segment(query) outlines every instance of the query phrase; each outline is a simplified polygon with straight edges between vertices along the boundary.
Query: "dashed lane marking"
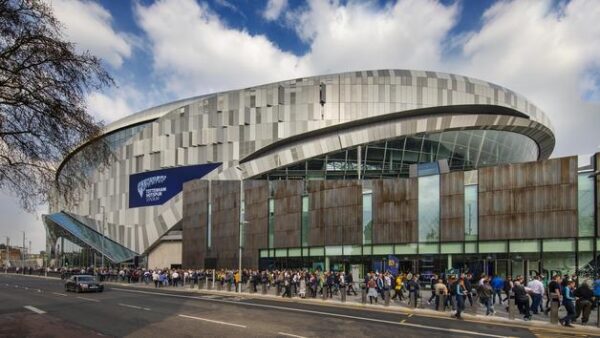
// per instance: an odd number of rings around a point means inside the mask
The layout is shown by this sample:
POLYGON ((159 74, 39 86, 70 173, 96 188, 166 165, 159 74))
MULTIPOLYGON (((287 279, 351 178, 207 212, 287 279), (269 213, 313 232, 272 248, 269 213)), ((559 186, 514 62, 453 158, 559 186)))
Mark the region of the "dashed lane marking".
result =
POLYGON ((290 337, 302 338, 306 338, 306 337, 298 335, 297 335, 283 332, 279 332, 276 334, 290 337))
POLYGON ((214 320, 198 317, 180 314, 177 316, 184 318, 193 319, 208 322, 218 324, 231 326, 243 328, 247 328, 248 327, 244 325, 231 323, 214 320))
POLYGON ((117 305, 121 306, 135 309, 140 310, 151 311, 151 309, 149 308, 143 307, 132 305, 120 303, 117 305))
POLYGON ((24 308, 29 310, 38 314, 45 314, 46 312, 33 306, 27 305, 28 306, 24 306, 24 308))
POLYGON ((89 301, 96 302, 100 302, 100 300, 91 298, 81 297, 76 297, 76 298, 89 301))
POLYGON ((67 297, 68 295, 62 293, 53 292, 51 293, 55 295, 67 297))

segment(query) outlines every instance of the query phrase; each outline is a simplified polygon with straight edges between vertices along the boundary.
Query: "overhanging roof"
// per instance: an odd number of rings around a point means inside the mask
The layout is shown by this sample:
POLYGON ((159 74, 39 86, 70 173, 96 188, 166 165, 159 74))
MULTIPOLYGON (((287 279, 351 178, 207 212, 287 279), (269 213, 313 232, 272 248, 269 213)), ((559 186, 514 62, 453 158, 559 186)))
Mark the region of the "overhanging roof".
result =
POLYGON ((53 238, 64 237, 81 246, 90 247, 102 254, 114 263, 121 263, 132 259, 138 254, 122 245, 104 236, 98 232, 64 212, 59 212, 47 215, 43 215, 43 219, 48 231, 53 234, 53 238))

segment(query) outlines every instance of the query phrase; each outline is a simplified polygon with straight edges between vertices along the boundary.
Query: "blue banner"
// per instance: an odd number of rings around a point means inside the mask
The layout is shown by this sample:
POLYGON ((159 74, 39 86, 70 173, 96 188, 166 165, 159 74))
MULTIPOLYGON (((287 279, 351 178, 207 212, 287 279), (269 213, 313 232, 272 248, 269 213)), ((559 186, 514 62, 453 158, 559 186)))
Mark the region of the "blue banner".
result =
POLYGON ((397 275, 398 273, 399 260, 396 256, 388 255, 386 270, 393 274, 393 275, 397 275))
POLYGON ((221 163, 212 163, 206 164, 178 167, 134 174, 129 176, 129 208, 143 207, 155 205, 161 205, 182 191, 183 183, 191 180, 201 178, 221 165, 221 163))

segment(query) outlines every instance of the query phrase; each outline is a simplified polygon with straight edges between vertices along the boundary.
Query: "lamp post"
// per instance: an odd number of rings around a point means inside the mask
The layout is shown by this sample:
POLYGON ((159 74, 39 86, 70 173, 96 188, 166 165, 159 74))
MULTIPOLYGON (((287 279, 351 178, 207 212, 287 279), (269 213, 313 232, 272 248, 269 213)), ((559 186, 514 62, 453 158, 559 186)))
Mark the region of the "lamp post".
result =
POLYGON ((23 234, 23 243, 21 255, 22 256, 21 263, 21 267, 24 271, 25 257, 25 231, 21 231, 23 234))
POLYGON ((6 257, 5 268, 5 272, 6 274, 8 270, 8 266, 10 263, 10 250, 9 248, 10 244, 10 240, 9 236, 5 236, 6 238, 6 257))
POLYGON ((100 207, 102 210, 102 236, 101 251, 102 249, 101 256, 101 267, 103 270, 104 266, 104 248, 105 234, 104 230, 105 224, 105 208, 104 206, 100 206, 100 207))

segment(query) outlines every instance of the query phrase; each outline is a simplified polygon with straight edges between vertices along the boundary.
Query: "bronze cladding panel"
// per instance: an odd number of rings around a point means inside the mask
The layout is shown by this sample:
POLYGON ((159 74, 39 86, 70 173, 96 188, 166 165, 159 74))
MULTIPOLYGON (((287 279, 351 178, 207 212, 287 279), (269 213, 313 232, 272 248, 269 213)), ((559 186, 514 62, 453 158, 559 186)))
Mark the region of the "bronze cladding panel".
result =
POLYGON ((479 169, 479 235, 481 240, 510 239, 523 239, 573 237, 577 236, 577 157, 567 157, 542 161, 485 168, 479 169))
POLYGON ((392 179, 376 180, 372 181, 373 191, 373 244, 398 243, 404 243, 415 242, 418 240, 417 217, 418 186, 416 177, 408 179, 392 179))
POLYGON ((464 172, 452 172, 454 173, 442 174, 440 177, 440 211, 441 215, 440 230, 441 241, 464 241, 464 172))
POLYGON ((267 232, 268 226, 268 212, 269 182, 265 180, 255 181, 244 181, 244 195, 245 211, 244 218, 245 222, 244 227, 244 235, 243 260, 242 264, 243 268, 258 268, 259 250, 268 246, 267 232))
POLYGON ((350 180, 344 181, 340 180, 332 181, 310 181, 308 184, 308 190, 310 203, 310 225, 309 246, 336 245, 357 245, 362 244, 362 187, 360 181, 350 180))
POLYGON ((274 232, 274 248, 300 247, 301 243, 301 230, 302 194, 304 187, 304 182, 299 180, 292 180, 288 181, 275 181, 271 183, 274 185, 274 208, 275 213, 274 232))
POLYGON ((182 264, 183 268, 203 268, 206 255, 206 248, 208 193, 208 181, 198 180, 193 180, 183 184, 183 207, 182 230, 182 264))
POLYGON ((212 230, 212 246, 208 256, 217 259, 217 268, 229 268, 238 266, 239 236, 239 221, 240 185, 240 181, 211 181, 212 230))

